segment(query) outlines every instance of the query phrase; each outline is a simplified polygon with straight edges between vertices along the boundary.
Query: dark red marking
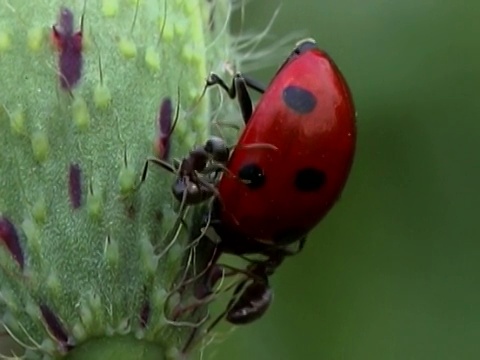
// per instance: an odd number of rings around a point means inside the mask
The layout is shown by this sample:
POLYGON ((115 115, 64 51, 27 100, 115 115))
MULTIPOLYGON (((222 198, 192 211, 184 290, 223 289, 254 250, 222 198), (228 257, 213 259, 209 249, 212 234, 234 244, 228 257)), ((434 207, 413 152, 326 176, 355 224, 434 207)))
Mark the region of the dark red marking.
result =
POLYGON ((57 25, 52 26, 52 42, 59 52, 58 67, 59 65, 59 78, 62 89, 66 90, 70 90, 80 81, 83 64, 82 51, 82 47, 83 15, 81 29, 74 33, 74 17, 72 11, 66 7, 62 7, 60 11, 58 23, 57 25))
POLYGON ((5 245, 15 260, 19 265, 23 271, 24 265, 24 255, 20 243, 17 231, 14 225, 5 217, 0 217, 0 239, 5 245))
POLYGON ((55 314, 45 305, 41 303, 40 308, 44 320, 50 331, 51 335, 53 335, 59 342, 68 347, 68 336, 67 332, 62 324, 55 314))
POLYGON ((158 129, 157 134, 155 141, 155 150, 157 158, 164 160, 168 159, 170 152, 170 140, 172 131, 173 113, 173 107, 171 99, 169 97, 165 97, 162 101, 160 107, 159 113, 157 121, 157 125, 158 129))
POLYGON ((80 207, 82 202, 82 187, 81 170, 79 164, 70 164, 69 173, 69 177, 68 182, 70 201, 73 208, 76 209, 80 207))

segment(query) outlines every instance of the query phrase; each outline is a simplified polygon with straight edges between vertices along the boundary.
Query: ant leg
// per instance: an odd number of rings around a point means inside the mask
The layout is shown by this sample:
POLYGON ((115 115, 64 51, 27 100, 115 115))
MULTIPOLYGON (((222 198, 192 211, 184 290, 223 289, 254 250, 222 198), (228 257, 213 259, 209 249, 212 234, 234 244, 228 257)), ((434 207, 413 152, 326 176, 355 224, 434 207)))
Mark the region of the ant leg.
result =
POLYGON ((236 74, 233 79, 230 87, 226 84, 224 80, 220 78, 216 73, 212 73, 207 81, 206 86, 207 88, 216 85, 220 86, 221 88, 225 90, 231 99, 235 98, 236 94, 238 90, 237 82, 240 81, 247 87, 252 89, 262 94, 266 91, 266 87, 258 81, 246 75, 239 73, 236 74))
POLYGON ((141 181, 142 183, 145 181, 148 170, 148 166, 150 162, 155 164, 161 167, 170 172, 175 174, 177 170, 176 169, 176 168, 169 163, 160 159, 152 158, 148 158, 145 163, 142 173, 141 181))
MULTIPOLYGON (((230 177, 235 178, 237 177, 228 169, 228 167, 220 163, 213 163, 207 166, 206 166, 204 170, 200 171, 199 173, 203 175, 206 175, 214 173, 215 177, 219 172, 227 173, 230 177)), ((199 179, 200 181, 204 179, 199 179)))
POLYGON ((298 243, 298 247, 296 253, 298 253, 302 251, 305 245, 307 238, 305 235, 304 237, 299 240, 298 243))
POLYGON ((206 190, 209 190, 212 196, 216 196, 217 197, 220 195, 217 188, 216 189, 215 185, 206 180, 202 178, 198 177, 197 180, 200 185, 204 186, 206 190))
POLYGON ((262 94, 265 93, 266 89, 266 86, 260 82, 244 74, 240 75, 243 77, 244 81, 247 86, 248 87, 262 94))
POLYGON ((222 319, 224 319, 234 306, 240 296, 241 298, 241 293, 243 293, 247 286, 247 282, 251 279, 247 277, 246 279, 240 281, 235 288, 233 292, 232 296, 224 310, 210 323, 206 329, 206 333, 208 334, 222 319))
POLYGON ((303 249, 305 245, 307 238, 307 236, 305 236, 296 241, 297 247, 298 248, 293 249, 281 248, 278 249, 283 255, 288 256, 292 256, 297 254, 301 252, 303 249))
POLYGON ((230 87, 216 74, 212 73, 207 80, 205 87, 207 88, 216 85, 220 86, 228 95, 232 99, 236 97, 238 100, 242 114, 243 119, 246 125, 251 117, 253 110, 253 103, 247 89, 249 87, 262 93, 264 92, 263 86, 262 86, 257 82, 252 79, 244 77, 241 73, 237 73, 232 80, 232 83, 230 87))

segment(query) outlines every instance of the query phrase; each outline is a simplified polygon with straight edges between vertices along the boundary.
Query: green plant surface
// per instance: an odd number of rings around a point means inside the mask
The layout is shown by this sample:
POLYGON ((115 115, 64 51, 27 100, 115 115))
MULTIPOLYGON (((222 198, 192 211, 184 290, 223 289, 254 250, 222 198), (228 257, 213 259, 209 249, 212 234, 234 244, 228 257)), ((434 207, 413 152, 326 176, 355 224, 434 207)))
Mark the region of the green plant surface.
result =
MULTIPOLYGON (((158 113, 166 97, 173 103, 173 112, 179 103, 179 119, 171 139, 171 157, 179 158, 187 154, 195 144, 203 144, 210 132, 210 118, 217 101, 207 92, 201 97, 207 74, 213 70, 222 73, 221 60, 234 62, 232 40, 225 26, 212 27, 210 23, 227 24, 232 6, 226 1, 207 2, 194 0, 168 1, 153 0, 47 1, 4 0, 0 3, 0 238, 4 246, 0 247, 0 317, 8 333, 26 349, 25 358, 118 359, 160 359, 186 356, 190 349, 184 350, 193 329, 168 320, 170 311, 188 298, 189 288, 179 296, 173 292, 178 279, 192 262, 188 248, 190 236, 186 228, 191 225, 193 211, 180 210, 170 191, 174 176, 159 167, 149 167, 145 181, 141 184, 141 174, 148 157, 162 155, 158 113)), ((198 313, 181 320, 194 322, 207 310, 203 306, 198 313)), ((198 265, 208 256, 199 249, 195 255, 198 265)))

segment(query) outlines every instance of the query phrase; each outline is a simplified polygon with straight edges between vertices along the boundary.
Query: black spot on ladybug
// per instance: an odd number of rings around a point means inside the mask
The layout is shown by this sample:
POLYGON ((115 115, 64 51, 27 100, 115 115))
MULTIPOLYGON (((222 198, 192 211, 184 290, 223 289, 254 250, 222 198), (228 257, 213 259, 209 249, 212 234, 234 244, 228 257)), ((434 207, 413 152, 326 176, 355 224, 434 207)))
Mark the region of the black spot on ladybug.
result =
POLYGON ((300 87, 291 85, 285 88, 282 94, 284 103, 288 106, 287 107, 296 112, 302 114, 307 114, 313 111, 315 107, 317 102, 315 96, 310 91, 300 87))
POLYGON ((238 177, 251 189, 256 189, 260 188, 264 185, 265 181, 265 176, 262 168, 261 168, 255 163, 245 165, 240 169, 238 173, 238 177))
POLYGON ((305 168, 300 170, 296 173, 295 182, 295 186, 299 191, 304 192, 310 192, 315 191, 321 188, 325 184, 326 180, 326 176, 324 172, 320 170, 313 168, 305 168))

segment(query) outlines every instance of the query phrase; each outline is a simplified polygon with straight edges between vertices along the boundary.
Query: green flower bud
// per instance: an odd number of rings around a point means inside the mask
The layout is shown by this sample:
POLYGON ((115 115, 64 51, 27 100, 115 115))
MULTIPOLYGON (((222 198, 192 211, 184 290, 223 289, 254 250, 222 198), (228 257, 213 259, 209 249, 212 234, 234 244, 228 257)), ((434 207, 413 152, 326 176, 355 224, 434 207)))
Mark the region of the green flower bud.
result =
MULTIPOLYGON (((228 0, 115 0, 87 1, 81 0, 47 1, 7 0, 0 2, 0 241, 0 318, 7 332, 23 349, 15 354, 30 359, 166 359, 184 356, 187 344, 201 332, 196 325, 206 314, 206 304, 181 316, 181 322, 194 324, 187 327, 169 318, 176 306, 188 300, 193 281, 180 294, 174 291, 180 280, 196 271, 189 250, 189 227, 201 214, 191 209, 180 211, 170 191, 174 176, 160 167, 150 166, 143 183, 141 178, 146 159, 150 156, 181 158, 196 144, 204 143, 209 134, 211 117, 218 104, 213 106, 209 90, 201 97, 209 71, 223 72, 222 63, 232 60, 231 38, 226 30, 230 7, 228 0), (168 130, 178 104, 178 123, 170 138, 168 130)), ((196 251, 195 264, 205 264, 209 254, 196 251)))

